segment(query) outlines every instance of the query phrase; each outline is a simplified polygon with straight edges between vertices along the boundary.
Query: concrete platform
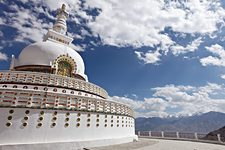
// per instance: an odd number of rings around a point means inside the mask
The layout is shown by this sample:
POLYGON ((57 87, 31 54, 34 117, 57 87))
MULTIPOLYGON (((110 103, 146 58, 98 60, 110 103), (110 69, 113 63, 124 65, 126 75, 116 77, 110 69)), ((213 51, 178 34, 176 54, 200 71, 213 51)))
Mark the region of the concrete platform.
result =
POLYGON ((153 139, 139 138, 139 141, 137 142, 123 144, 110 146, 101 147, 91 148, 86 148, 89 150, 225 150, 225 145, 212 144, 208 143, 195 142, 187 141, 168 140, 158 139, 153 139))
POLYGON ((155 139, 139 138, 139 141, 127 143, 125 144, 120 144, 123 140, 124 139, 120 139, 115 142, 115 140, 103 140, 91 142, 89 141, 78 142, 60 143, 38 144, 13 145, 0 145, 0 150, 53 150, 225 150, 225 145, 214 144, 198 142, 185 141, 171 140, 159 139, 155 139), (117 145, 106 146, 102 146, 107 144, 106 143, 109 144, 114 144, 116 143, 117 145))
POLYGON ((86 148, 87 147, 97 147, 109 145, 116 145, 124 143, 128 143, 132 141, 137 140, 137 136, 135 135, 136 136, 120 138, 112 139, 103 139, 88 141, 82 141, 64 142, 45 143, 39 143, 21 144, 17 144, 1 145, 0 143, 0 150, 82 150, 86 148))

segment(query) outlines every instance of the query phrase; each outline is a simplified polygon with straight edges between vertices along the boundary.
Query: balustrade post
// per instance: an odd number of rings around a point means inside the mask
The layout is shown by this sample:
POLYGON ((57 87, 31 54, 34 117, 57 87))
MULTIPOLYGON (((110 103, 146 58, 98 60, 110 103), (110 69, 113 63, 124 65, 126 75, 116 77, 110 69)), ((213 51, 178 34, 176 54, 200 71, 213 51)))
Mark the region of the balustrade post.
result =
POLYGON ((149 133, 149 137, 152 137, 151 132, 150 130, 149 133))
POLYGON ((30 93, 28 102, 28 106, 31 107, 32 107, 33 101, 33 93, 30 93))
POLYGON ((110 112, 111 114, 112 112, 112 105, 111 107, 112 103, 110 101, 109 104, 110 110, 109 108, 110 112))
MULTIPOLYGON (((16 92, 15 91, 13 102, 12 100, 12 105, 15 106, 17 105, 18 100, 18 96, 16 96, 20 93, 16 92)), ((3 94, 5 94, 4 92, 3 94)))
POLYGON ((106 108, 105 107, 105 103, 107 102, 103 102, 103 112, 105 113, 106 108))
POLYGON ((67 97, 67 103, 66 101, 67 105, 66 103, 66 109, 70 109, 71 108, 71 104, 70 97, 67 97))
POLYGON ((138 131, 138 135, 140 138, 140 131, 138 131))
POLYGON ((164 131, 161 131, 161 137, 164 138, 164 131))
POLYGON ((194 133, 195 139, 198 140, 198 134, 196 133, 194 133))
POLYGON ((94 101, 95 110, 93 111, 97 112, 97 100, 94 100, 94 101))
POLYGON ((44 92, 42 97, 41 101, 40 105, 41 103, 40 107, 42 108, 46 108, 46 104, 47 96, 47 92, 44 92))
POLYGON ((221 142, 221 138, 220 134, 217 134, 217 138, 219 142, 221 142))
POLYGON ((176 137, 179 138, 180 138, 179 133, 180 132, 176 132, 176 137))

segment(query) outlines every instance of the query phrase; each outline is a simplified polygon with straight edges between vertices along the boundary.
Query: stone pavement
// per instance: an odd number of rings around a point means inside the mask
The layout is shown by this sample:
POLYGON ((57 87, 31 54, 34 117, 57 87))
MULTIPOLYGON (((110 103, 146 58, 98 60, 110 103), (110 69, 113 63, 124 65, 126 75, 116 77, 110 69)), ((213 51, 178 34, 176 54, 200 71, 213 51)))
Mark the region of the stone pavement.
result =
POLYGON ((168 140, 158 139, 152 139, 140 138, 138 142, 129 143, 116 145, 110 146, 91 148, 87 148, 87 150, 225 150, 225 145, 212 144, 208 143, 204 143, 187 141, 168 140))

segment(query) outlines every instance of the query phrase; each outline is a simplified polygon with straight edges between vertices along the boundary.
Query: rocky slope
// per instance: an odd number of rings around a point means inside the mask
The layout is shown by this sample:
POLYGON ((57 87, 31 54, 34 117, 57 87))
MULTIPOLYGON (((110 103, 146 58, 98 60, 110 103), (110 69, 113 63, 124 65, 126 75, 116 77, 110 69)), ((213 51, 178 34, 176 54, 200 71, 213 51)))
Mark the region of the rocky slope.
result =
POLYGON ((221 141, 225 142, 225 126, 217 130, 211 132, 206 135, 207 136, 203 138, 205 139, 210 140, 218 140, 217 134, 220 134, 220 137, 221 141))

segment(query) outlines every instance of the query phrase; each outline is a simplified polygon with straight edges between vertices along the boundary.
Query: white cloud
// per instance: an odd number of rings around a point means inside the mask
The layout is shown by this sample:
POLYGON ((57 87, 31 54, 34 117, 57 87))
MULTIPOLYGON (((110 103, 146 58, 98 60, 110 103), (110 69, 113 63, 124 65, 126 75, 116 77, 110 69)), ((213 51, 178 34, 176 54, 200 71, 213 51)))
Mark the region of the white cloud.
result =
MULTIPOLYGON (((139 48, 144 46, 157 48, 156 52, 149 51, 146 53, 140 52, 136 52, 138 59, 144 60, 145 64, 159 62, 161 55, 166 55, 171 48, 173 54, 176 55, 195 51, 202 42, 201 38, 196 39, 186 46, 179 45, 174 41, 170 37, 167 33, 164 33, 165 28, 169 27, 178 34, 183 35, 190 34, 194 35, 199 33, 202 37, 207 34, 212 34, 218 30, 218 27, 221 27, 224 22, 225 12, 219 0, 211 1, 190 0, 189 2, 167 2, 163 0, 144 0, 140 1, 134 0, 115 0, 101 1, 91 0, 82 2, 78 0, 59 0, 56 4, 55 0, 48 0, 34 1, 22 0, 23 3, 28 4, 32 3, 35 7, 19 7, 15 4, 9 6, 15 13, 5 12, 6 19, 0 19, 0 23, 6 24, 19 30, 18 36, 16 36, 14 40, 25 42, 30 40, 37 41, 41 41, 43 36, 52 25, 43 18, 38 18, 38 14, 43 13, 50 19, 56 19, 52 12, 61 7, 62 3, 67 4, 67 9, 70 14, 69 21, 77 24, 81 24, 79 17, 85 20, 81 25, 87 27, 93 32, 90 33, 83 29, 82 36, 93 36, 100 37, 102 44, 112 45, 120 47, 130 46, 139 48), (84 10, 89 10, 98 8, 99 15, 95 16, 90 15, 84 10), (85 8, 81 8, 83 4, 85 8), (162 50, 159 53, 158 49, 162 50)), ((77 33, 71 33, 76 36, 77 33)))
POLYGON ((0 61, 4 60, 4 61, 8 60, 8 58, 6 54, 1 52, 0 53, 0 61))
POLYGON ((146 53, 135 51, 136 56, 137 54, 138 59, 144 61, 145 64, 154 64, 158 62, 159 60, 160 62, 160 58, 161 54, 157 51, 153 52, 150 51, 146 53))
POLYGON ((220 76, 222 79, 225 79, 225 74, 224 74, 220 76))
POLYGON ((203 41, 201 36, 190 43, 186 46, 179 45, 175 43, 171 46, 163 46, 162 44, 160 48, 162 51, 160 54, 159 50, 154 51, 156 52, 149 51, 145 53, 137 51, 135 51, 136 56, 137 54, 138 59, 144 61, 145 64, 157 64, 161 59, 159 58, 163 55, 161 54, 167 54, 169 49, 171 49, 172 54, 176 56, 190 52, 193 52, 198 49, 198 48, 203 41))
POLYGON ((136 112, 137 117, 140 116, 150 117, 155 116, 165 117, 166 116, 171 116, 192 115, 198 113, 203 113, 213 111, 225 112, 225 107, 224 109, 225 102, 225 98, 217 98, 220 97, 224 97, 225 90, 225 86, 212 83, 208 83, 207 85, 198 87, 188 86, 183 86, 167 85, 163 87, 157 87, 152 89, 154 92, 153 97, 147 98, 146 97, 143 101, 139 101, 124 97, 113 96, 111 99, 117 101, 122 102, 131 106, 136 112))
POLYGON ((85 49, 85 48, 78 45, 76 45, 72 43, 71 43, 70 47, 75 50, 78 51, 84 51, 85 49))
MULTIPOLYGON (((60 8, 61 8, 62 4, 65 4, 66 6, 66 10, 68 11, 70 19, 69 17, 70 22, 71 21, 73 21, 77 24, 81 24, 80 23, 76 15, 77 15, 86 20, 88 20, 92 19, 92 17, 88 15, 87 14, 84 10, 83 12, 83 10, 80 5, 81 5, 81 1, 79 0, 58 0, 57 3, 53 0, 42 0, 42 4, 48 7, 50 11, 54 11, 60 8)), ((55 18, 55 16, 52 17, 55 18)), ((36 3, 38 3, 37 1, 36 3)))
POLYGON ((4 34, 1 30, 0 33, 0 37, 3 37, 4 34))
POLYGON ((182 54, 184 54, 188 52, 193 52, 198 49, 198 48, 202 42, 203 42, 201 37, 196 39, 186 46, 184 46, 176 44, 170 47, 173 54, 177 56, 177 55, 182 54))
POLYGON ((134 100, 126 97, 122 97, 114 96, 113 97, 109 97, 109 99, 116 101, 121 102, 130 106, 131 106, 131 108, 135 110, 136 116, 136 117, 145 116, 157 116, 164 117, 169 115, 165 112, 165 111, 167 103, 162 99, 158 98, 147 98, 142 101, 140 101, 134 100))
POLYGON ((7 25, 12 27, 18 29, 18 34, 15 38, 14 40, 22 42, 30 42, 26 40, 38 41, 41 41, 43 36, 47 31, 47 28, 51 26, 49 23, 43 22, 45 21, 37 18, 37 14, 31 11, 36 11, 32 9, 27 9, 22 7, 18 7, 18 6, 14 4, 15 5, 10 5, 10 9, 14 11, 16 11, 16 13, 13 13, 5 12, 6 17, 7 16, 9 23, 8 21, 7 25))
MULTIPOLYGON (((172 53, 175 55, 183 54, 189 52, 194 52, 202 42, 201 37, 190 42, 190 44, 185 47, 177 44, 168 35, 163 33, 164 29, 169 26, 172 30, 181 34, 185 33, 194 34, 199 34, 203 36, 206 34, 211 34, 218 30, 217 25, 225 23, 223 21, 225 15, 225 11, 222 7, 219 0, 213 1, 205 1, 191 0, 188 2, 166 2, 163 0, 144 0, 140 1, 132 0, 126 0, 122 1, 118 0, 100 1, 90 0, 86 2, 87 7, 98 8, 101 10, 99 15, 94 19, 88 22, 88 26, 96 36, 100 36, 102 40, 103 44, 113 45, 118 47, 129 46, 137 47, 146 46, 154 47, 155 46, 160 47, 160 49, 166 52, 161 54, 167 54, 168 50, 171 46, 172 53)), ((145 63, 153 63, 161 59, 151 52, 144 53, 136 52, 138 59, 144 60, 145 63), (153 56, 157 60, 149 60, 147 55, 153 56)))
POLYGON ((3 24, 4 24, 4 19, 2 18, 0 18, 0 25, 3 24))
POLYGON ((203 66, 212 65, 216 66, 220 66, 224 67, 225 65, 225 52, 224 48, 220 45, 218 44, 214 44, 216 45, 212 45, 211 47, 206 47, 207 50, 213 54, 213 56, 211 56, 205 57, 200 59, 200 61, 203 66))
POLYGON ((169 86, 155 88, 154 90, 155 90, 154 96, 156 97, 160 97, 168 101, 169 105, 180 109, 180 111, 176 112, 176 114, 181 115, 189 115, 201 112, 216 111, 218 111, 225 112, 225 109, 220 105, 225 104, 225 99, 214 98, 216 94, 218 97, 220 94, 224 94, 225 90, 225 87, 217 84, 215 84, 210 83, 206 85, 201 87, 181 86, 167 85, 169 86))
POLYGON ((216 25, 222 21, 224 17, 224 9, 220 6, 219 1, 209 2, 211 1, 205 1, 201 2, 197 1, 192 1, 185 3, 183 8, 181 3, 167 3, 162 0, 146 0, 142 1, 130 0, 118 1, 120 0, 99 1, 95 1, 91 0, 87 1, 87 5, 92 8, 96 7, 101 9, 100 15, 96 17, 95 21, 89 22, 89 26, 96 35, 100 35, 104 43, 112 45, 118 45, 147 46, 151 46, 162 43, 171 43, 170 39, 167 35, 159 33, 167 27, 172 27, 173 31, 188 33, 211 33, 217 30, 216 25), (212 5, 215 7, 212 11, 212 5), (163 39, 167 39, 166 41, 163 39))

